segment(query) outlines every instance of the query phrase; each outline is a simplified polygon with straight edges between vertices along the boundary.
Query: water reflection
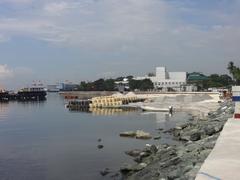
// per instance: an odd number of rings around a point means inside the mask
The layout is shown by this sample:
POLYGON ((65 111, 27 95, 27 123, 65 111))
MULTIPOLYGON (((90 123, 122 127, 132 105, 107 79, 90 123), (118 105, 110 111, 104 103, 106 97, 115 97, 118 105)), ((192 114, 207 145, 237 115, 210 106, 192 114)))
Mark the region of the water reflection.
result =
POLYGON ((40 101, 17 101, 17 104, 22 106, 29 107, 27 106, 36 107, 41 107, 45 105, 47 101, 46 100, 42 100, 40 101))
POLYGON ((171 114, 164 112, 143 112, 142 115, 151 116, 153 117, 150 119, 155 119, 156 123, 156 127, 159 128, 167 130, 172 128, 176 126, 175 125, 181 122, 186 122, 186 120, 192 115, 187 114, 184 112, 180 113, 179 111, 177 114, 171 114))
POLYGON ((0 121, 5 119, 6 118, 7 118, 9 112, 8 103, 6 102, 2 103, 1 101, 0 106, 0 121))
POLYGON ((0 115, 5 114, 6 118, 0 127, 0 179, 23 180, 50 180, 54 179, 61 180, 77 180, 81 179, 102 180, 108 179, 101 176, 99 172, 105 168, 109 168, 114 171, 118 171, 122 164, 127 163, 132 163, 131 159, 125 155, 125 151, 133 149, 142 149, 146 143, 152 144, 157 142, 154 139, 145 141, 133 139, 126 139, 119 136, 120 132, 135 130, 140 129, 150 133, 154 136, 162 136, 158 143, 174 143, 169 135, 155 130, 158 129, 168 127, 170 123, 178 122, 186 118, 179 113, 175 113, 173 117, 168 117, 166 113, 150 113, 144 117, 138 109, 93 109, 87 113, 73 113, 64 108, 65 101, 57 94, 48 94, 48 101, 38 102, 11 102, 3 104, 0 103, 0 115), (102 139, 101 143, 105 147, 100 150, 96 147, 99 145, 98 138, 102 139))
POLYGON ((100 116, 112 116, 117 115, 115 116, 120 115, 127 115, 133 112, 136 112, 140 110, 136 108, 79 108, 77 109, 71 109, 71 112, 81 112, 92 113, 93 115, 100 116))

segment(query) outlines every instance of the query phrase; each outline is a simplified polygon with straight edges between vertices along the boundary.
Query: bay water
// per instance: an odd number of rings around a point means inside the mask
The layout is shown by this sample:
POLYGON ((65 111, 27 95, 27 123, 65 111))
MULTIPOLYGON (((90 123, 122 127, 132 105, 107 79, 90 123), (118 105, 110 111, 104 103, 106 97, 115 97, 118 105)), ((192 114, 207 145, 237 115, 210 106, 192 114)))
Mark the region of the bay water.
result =
POLYGON ((43 102, 18 102, 0 103, 0 180, 90 180, 107 179, 110 177, 101 177, 100 171, 107 168, 115 172, 125 163, 134 163, 129 156, 125 155, 124 151, 140 148, 144 148, 146 144, 168 143, 173 144, 178 142, 173 141, 171 136, 163 133, 159 134, 162 136, 160 140, 140 140, 120 137, 119 133, 125 131, 138 130, 143 130, 150 133, 154 136, 159 136, 158 128, 168 129, 174 127, 177 122, 184 121, 189 117, 184 113, 176 113, 170 118, 168 114, 162 113, 144 113, 138 110, 134 111, 126 111, 102 110, 98 112, 91 113, 81 112, 72 112, 65 108, 66 101, 61 96, 56 93, 51 93, 47 95, 47 100, 43 102), (97 145, 103 145, 104 149, 98 149, 97 145))

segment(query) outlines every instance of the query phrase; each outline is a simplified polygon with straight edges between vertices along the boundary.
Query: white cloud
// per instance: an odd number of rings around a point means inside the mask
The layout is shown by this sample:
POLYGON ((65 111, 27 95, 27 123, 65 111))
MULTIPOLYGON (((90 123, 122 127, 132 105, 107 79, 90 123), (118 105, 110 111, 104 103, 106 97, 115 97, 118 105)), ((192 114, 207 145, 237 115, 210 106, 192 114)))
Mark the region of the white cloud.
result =
MULTIPOLYGON (((175 1, 153 0, 75 0, 43 0, 39 1, 23 0, 10 0, 13 2, 32 2, 30 13, 17 16, 11 16, 12 18, 1 17, 0 22, 0 42, 4 42, 10 38, 17 36, 24 37, 29 37, 59 45, 74 47, 81 49, 86 49, 91 52, 96 50, 108 54, 114 52, 132 56, 126 58, 127 60, 135 58, 137 62, 144 62, 145 58, 153 59, 152 64, 166 63, 179 60, 181 66, 193 66, 189 62, 193 61, 197 62, 196 66, 202 65, 202 59, 208 59, 215 62, 232 57, 239 57, 240 55, 237 48, 240 44, 240 25, 238 21, 240 16, 238 10, 240 6, 237 3, 230 13, 226 10, 202 8, 187 6, 183 3, 188 1, 175 1)), ((223 9, 228 7, 222 7, 223 9)))
POLYGON ((12 38, 10 37, 19 36, 28 36, 36 39, 54 42, 59 42, 63 41, 67 38, 67 34, 63 31, 66 29, 59 27, 55 25, 51 22, 47 20, 35 19, 26 20, 24 19, 17 19, 3 18, 1 19, 0 20, 0 32, 2 35, 0 36, 0 40, 3 39, 3 40, 8 38, 6 37, 12 38))
POLYGON ((33 0, 0 0, 0 4, 3 3, 17 4, 28 4, 33 2, 33 0))
POLYGON ((0 79, 2 80, 13 76, 13 72, 6 64, 2 65, 0 63, 0 79))
POLYGON ((44 8, 45 12, 46 10, 47 15, 60 15, 64 13, 69 10, 73 9, 77 7, 78 3, 74 3, 61 1, 62 2, 51 2, 46 4, 44 8))

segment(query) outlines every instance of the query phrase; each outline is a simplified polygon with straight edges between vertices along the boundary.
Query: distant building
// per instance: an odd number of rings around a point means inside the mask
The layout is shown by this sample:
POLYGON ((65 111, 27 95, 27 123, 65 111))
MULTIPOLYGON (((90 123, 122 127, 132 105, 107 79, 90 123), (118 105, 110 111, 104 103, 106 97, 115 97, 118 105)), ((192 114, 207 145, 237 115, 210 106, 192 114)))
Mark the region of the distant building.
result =
POLYGON ((208 80, 208 77, 201 73, 197 72, 192 72, 194 73, 190 73, 187 75, 187 79, 188 83, 192 83, 202 81, 208 80))
POLYGON ((181 91, 181 87, 186 85, 187 83, 187 73, 185 72, 168 72, 165 67, 157 67, 156 70, 156 75, 154 76, 148 77, 150 76, 138 77, 134 78, 137 80, 149 79, 153 82, 155 90, 156 89, 166 90, 171 89, 177 91, 181 91))
POLYGON ((129 91, 129 82, 128 78, 125 78, 121 81, 115 81, 116 88, 117 88, 119 92, 129 91))
POLYGON ((60 90, 60 85, 47 85, 47 91, 50 92, 59 92, 60 90))
POLYGON ((187 78, 187 83, 190 85, 192 85, 197 87, 197 91, 201 91, 204 90, 204 81, 205 83, 208 79, 208 77, 201 73, 197 72, 192 72, 194 73, 188 73, 187 78))
POLYGON ((79 85, 78 84, 74 84, 70 82, 65 82, 67 83, 61 83, 59 88, 61 92, 62 91, 72 91, 77 90, 79 85))

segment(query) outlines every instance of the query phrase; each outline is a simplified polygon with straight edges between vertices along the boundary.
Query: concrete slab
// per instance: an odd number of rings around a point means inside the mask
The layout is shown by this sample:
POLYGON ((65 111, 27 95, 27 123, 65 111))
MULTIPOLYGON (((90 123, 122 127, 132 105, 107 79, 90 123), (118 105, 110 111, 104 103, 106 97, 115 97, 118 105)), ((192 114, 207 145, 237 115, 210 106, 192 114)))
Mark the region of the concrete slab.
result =
POLYGON ((196 178, 196 180, 239 180, 240 178, 240 120, 238 119, 229 119, 226 123, 218 139, 214 148, 202 166, 196 178))

